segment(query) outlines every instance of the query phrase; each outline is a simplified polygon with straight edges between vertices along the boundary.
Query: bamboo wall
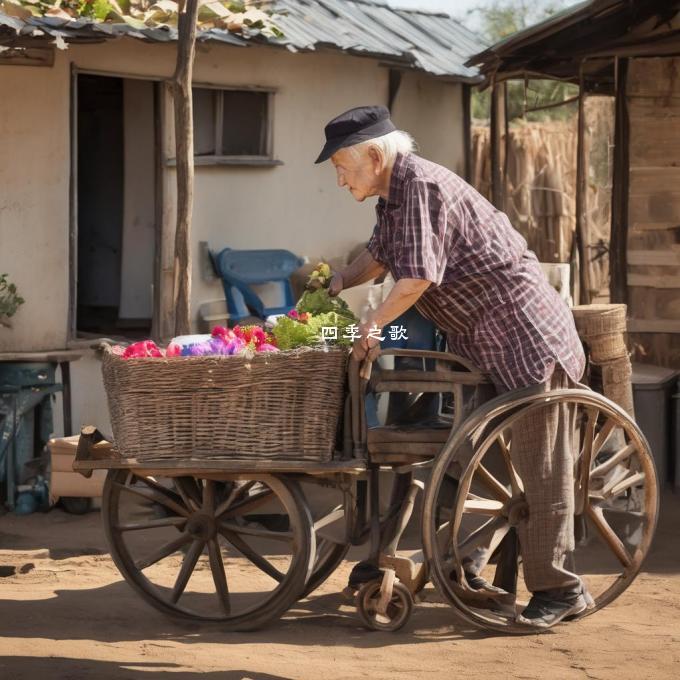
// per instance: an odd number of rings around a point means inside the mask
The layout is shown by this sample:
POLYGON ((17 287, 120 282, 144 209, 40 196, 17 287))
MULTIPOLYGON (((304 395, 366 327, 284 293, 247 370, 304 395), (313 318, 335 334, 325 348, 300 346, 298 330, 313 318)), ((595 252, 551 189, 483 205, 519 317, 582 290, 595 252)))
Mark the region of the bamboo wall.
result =
MULTIPOLYGON (((506 149, 503 209, 508 215, 513 225, 526 239, 529 246, 542 262, 571 262, 575 219, 577 127, 575 117, 569 121, 528 122, 520 121, 511 124, 506 149)), ((611 216, 611 199, 613 119, 613 102, 612 98, 594 97, 586 101, 586 125, 585 148, 588 176, 586 198, 586 226, 592 301, 603 302, 608 300, 609 274, 608 248, 611 216)), ((488 199, 491 193, 490 142, 489 127, 479 125, 472 128, 472 184, 488 199)))
POLYGON ((637 358, 652 363, 680 368, 680 58, 631 59, 627 84, 627 101, 629 117, 629 195, 627 268, 630 340, 637 358))

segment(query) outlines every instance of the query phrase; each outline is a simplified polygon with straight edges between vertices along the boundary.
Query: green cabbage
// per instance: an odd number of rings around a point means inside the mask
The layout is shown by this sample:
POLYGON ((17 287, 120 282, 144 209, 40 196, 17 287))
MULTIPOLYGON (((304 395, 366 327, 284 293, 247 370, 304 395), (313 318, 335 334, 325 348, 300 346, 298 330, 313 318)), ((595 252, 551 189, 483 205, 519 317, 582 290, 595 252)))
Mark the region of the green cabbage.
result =
POLYGON ((337 327, 337 339, 328 339, 328 343, 334 345, 349 346, 352 342, 351 337, 342 337, 350 334, 353 329, 356 333, 357 321, 354 317, 343 316, 333 311, 309 316, 306 323, 297 321, 287 316, 283 316, 278 318, 272 330, 278 347, 282 350, 286 350, 304 346, 312 346, 322 342, 322 327, 337 327), (355 326, 355 328, 348 330, 350 326, 355 326))
POLYGON ((326 288, 320 288, 316 290, 306 290, 301 297, 296 306, 297 311, 301 313, 306 312, 313 315, 335 312, 344 317, 353 319, 356 324, 358 321, 348 306, 347 303, 338 296, 334 297, 330 296, 326 288))

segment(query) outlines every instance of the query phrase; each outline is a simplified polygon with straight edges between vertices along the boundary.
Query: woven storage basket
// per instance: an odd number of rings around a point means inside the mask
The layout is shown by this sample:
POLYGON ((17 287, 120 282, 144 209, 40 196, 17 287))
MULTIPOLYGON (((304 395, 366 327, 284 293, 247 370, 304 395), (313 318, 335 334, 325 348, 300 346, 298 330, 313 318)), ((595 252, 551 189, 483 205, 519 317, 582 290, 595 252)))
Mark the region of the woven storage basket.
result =
POLYGON ((625 340, 626 326, 626 304, 595 304, 574 307, 572 310, 576 326, 580 337, 589 345, 591 358, 599 363, 628 356, 625 340))
POLYGON ((309 461, 330 461, 334 450, 338 423, 343 407, 348 350, 335 347, 326 349, 308 348, 255 355, 252 359, 236 356, 123 359, 106 349, 103 359, 103 373, 116 449, 124 457, 142 461, 192 458, 208 460, 245 459, 267 459, 309 461))

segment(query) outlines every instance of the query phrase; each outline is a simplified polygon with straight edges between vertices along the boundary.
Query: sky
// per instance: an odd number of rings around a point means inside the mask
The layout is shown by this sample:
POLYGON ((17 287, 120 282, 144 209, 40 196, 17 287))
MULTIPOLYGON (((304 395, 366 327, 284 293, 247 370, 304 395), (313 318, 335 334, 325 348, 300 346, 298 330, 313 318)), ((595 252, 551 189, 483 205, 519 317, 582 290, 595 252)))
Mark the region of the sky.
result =
MULTIPOLYGON (((442 12, 450 15, 459 20, 468 28, 474 31, 480 31, 481 27, 477 13, 468 14, 469 11, 482 6, 494 4, 494 0, 385 0, 390 5, 397 8, 417 9, 436 12, 442 12)), ((563 0, 564 5, 568 6, 575 3, 578 0, 563 0)), ((538 0, 536 4, 543 4, 538 0)))
POLYGON ((463 20, 466 26, 473 30, 478 30, 479 26, 478 21, 475 15, 467 15, 467 12, 472 9, 486 4, 490 4, 490 0, 386 0, 391 6, 399 8, 418 9, 429 11, 446 13, 458 19, 463 20))

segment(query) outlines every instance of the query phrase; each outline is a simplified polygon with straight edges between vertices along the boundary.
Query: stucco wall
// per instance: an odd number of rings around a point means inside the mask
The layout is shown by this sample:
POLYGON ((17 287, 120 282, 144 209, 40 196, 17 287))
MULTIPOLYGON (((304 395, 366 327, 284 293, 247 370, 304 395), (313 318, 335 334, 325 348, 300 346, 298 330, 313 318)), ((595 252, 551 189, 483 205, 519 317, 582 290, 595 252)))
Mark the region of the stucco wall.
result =
MULTIPOLYGON (((326 52, 295 54, 264 47, 243 49, 224 46, 199 47, 194 77, 197 84, 257 85, 275 88, 273 118, 273 151, 283 165, 271 168, 197 167, 193 232, 194 271, 192 297, 194 316, 200 302, 222 296, 218 282, 203 282, 200 271, 198 241, 208 241, 212 247, 259 248, 282 247, 310 257, 343 255, 353 245, 368 238, 374 222, 373 200, 360 205, 336 185, 331 164, 313 165, 323 140, 323 125, 339 112, 356 105, 387 102, 388 72, 375 61, 326 52)), ((0 330, 0 351, 23 351, 61 348, 67 345, 69 196, 70 149, 69 144, 70 66, 122 76, 170 77, 174 64, 174 46, 144 44, 129 38, 104 44, 72 47, 57 54, 54 68, 0 67, 0 91, 13 93, 0 99, 0 269, 9 273, 26 299, 10 330, 0 330)), ((418 139, 423 154, 460 172, 463 160, 461 87, 416 74, 406 74, 394 107, 395 121, 418 139)), ((74 371, 74 425, 93 420, 96 413, 87 413, 87 403, 103 405, 101 395, 87 396, 99 383, 83 375, 97 367, 88 361, 74 371)), ((174 223, 174 169, 164 167, 164 223, 169 231, 174 223)), ((172 109, 165 107, 165 152, 172 154, 172 109)), ((164 253, 165 282, 169 281, 170 252, 164 253)))
POLYGON ((462 102, 462 86, 458 84, 445 84, 421 73, 409 72, 404 74, 393 108, 392 117, 397 126, 409 132, 415 137, 420 155, 447 167, 460 175, 464 175, 464 148, 462 102))
POLYGON ((12 321, 12 329, 0 328, 0 351, 64 347, 66 336, 68 293, 69 137, 68 79, 62 66, 51 68, 0 66, 0 165, 0 273, 7 273, 26 301, 12 321))

